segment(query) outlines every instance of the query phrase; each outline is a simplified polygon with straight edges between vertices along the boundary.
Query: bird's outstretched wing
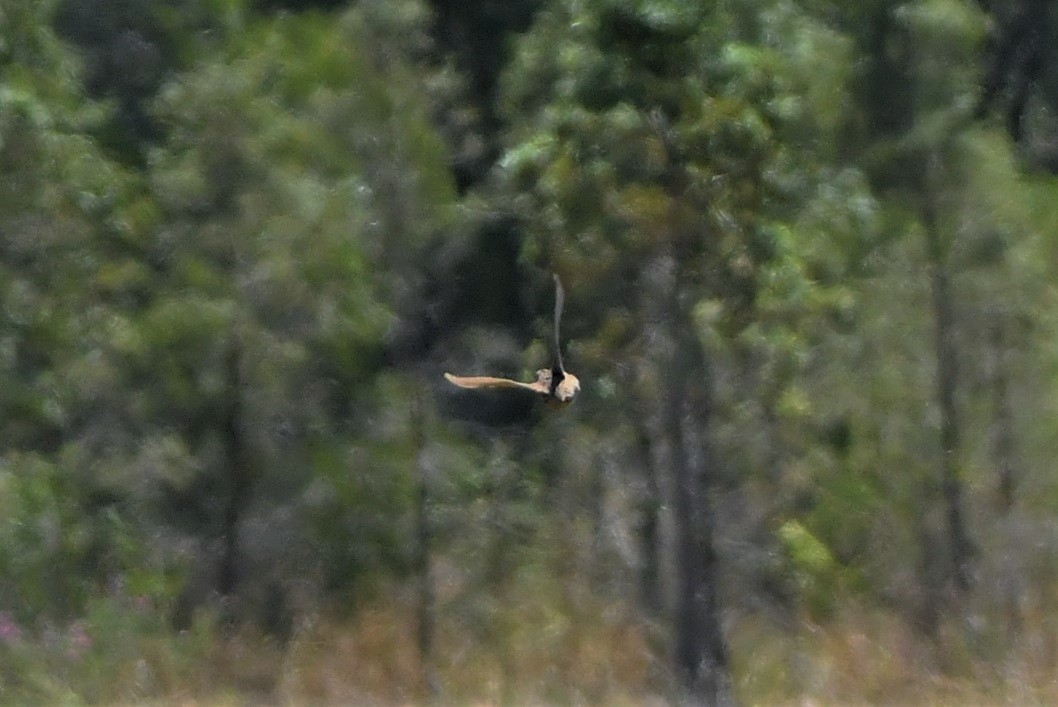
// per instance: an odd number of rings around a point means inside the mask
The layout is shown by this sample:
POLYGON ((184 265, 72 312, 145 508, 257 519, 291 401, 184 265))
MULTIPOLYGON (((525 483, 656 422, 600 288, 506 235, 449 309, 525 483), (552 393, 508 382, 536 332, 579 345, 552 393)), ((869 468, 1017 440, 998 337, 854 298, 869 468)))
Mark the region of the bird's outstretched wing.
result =
POLYGON ((456 376, 449 373, 443 374, 447 380, 457 386, 468 389, 491 388, 516 388, 528 390, 539 394, 548 395, 550 391, 548 385, 539 380, 532 383, 526 383, 504 378, 500 378, 488 376, 456 376))
POLYGON ((560 331, 560 326, 561 318, 564 306, 564 290, 560 280, 557 274, 553 274, 553 278, 555 285, 554 331, 553 334, 553 340, 555 369, 560 372, 564 372, 564 368, 561 354, 560 331))

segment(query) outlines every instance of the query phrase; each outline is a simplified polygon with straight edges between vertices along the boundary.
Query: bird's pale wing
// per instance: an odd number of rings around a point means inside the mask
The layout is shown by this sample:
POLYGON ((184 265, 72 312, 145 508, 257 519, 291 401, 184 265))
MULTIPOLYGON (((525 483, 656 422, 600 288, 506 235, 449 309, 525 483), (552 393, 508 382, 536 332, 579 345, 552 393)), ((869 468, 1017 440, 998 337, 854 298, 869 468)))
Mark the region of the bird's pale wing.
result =
POLYGON ((555 366, 558 371, 564 371, 561 353, 560 332, 560 325, 564 304, 564 290, 560 279, 557 274, 553 274, 553 279, 555 286, 555 302, 553 324, 553 343, 555 366))
POLYGON ((545 395, 549 393, 547 385, 538 381, 531 383, 525 383, 509 379, 486 376, 456 376, 445 372, 445 379, 457 386, 468 389, 491 388, 516 388, 528 390, 545 395))

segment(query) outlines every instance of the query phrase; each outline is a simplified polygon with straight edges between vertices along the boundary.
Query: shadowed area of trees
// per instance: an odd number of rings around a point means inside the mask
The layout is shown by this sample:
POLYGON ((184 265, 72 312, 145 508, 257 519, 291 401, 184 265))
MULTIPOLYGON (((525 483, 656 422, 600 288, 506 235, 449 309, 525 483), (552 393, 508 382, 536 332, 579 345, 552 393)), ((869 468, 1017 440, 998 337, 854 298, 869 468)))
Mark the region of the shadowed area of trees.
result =
POLYGON ((1052 702, 1058 699, 1058 486, 1050 470, 1058 427, 1058 258, 1055 15, 1048 2, 989 3, 961 0, 693 3, 659 0, 320 0, 0 1, 0 703, 676 703, 1052 702), (572 405, 556 410, 514 390, 463 390, 445 382, 443 372, 528 379, 552 362, 553 272, 566 284, 562 360, 584 386, 572 405))

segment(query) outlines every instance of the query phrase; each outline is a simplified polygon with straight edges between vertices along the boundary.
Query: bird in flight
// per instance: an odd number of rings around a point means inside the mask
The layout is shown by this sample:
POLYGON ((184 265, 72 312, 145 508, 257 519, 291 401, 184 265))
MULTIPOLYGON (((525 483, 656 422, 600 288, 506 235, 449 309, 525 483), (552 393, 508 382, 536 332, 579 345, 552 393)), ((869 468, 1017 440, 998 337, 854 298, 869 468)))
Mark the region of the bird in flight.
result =
POLYGON ((514 388, 532 391, 551 404, 563 406, 569 404, 580 390, 579 379, 564 369, 561 353, 560 338, 560 322, 564 304, 564 289, 556 273, 553 277, 555 285, 555 300, 553 342, 553 349, 554 360, 551 368, 541 368, 536 373, 536 380, 530 383, 489 376, 456 376, 449 373, 444 374, 447 380, 457 386, 470 389, 489 388, 514 388))

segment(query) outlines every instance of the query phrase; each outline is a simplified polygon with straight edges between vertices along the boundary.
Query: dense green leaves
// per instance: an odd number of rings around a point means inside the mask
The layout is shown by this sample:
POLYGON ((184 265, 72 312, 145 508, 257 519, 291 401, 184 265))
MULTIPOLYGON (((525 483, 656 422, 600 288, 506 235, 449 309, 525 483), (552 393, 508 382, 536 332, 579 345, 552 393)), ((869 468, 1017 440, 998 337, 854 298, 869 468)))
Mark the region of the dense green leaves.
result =
POLYGON ((1058 555, 1052 532, 1056 352, 1052 70, 1038 48, 1054 22, 1040 2, 1001 8, 958 0, 696 3, 656 0, 393 2, 0 0, 0 701, 277 700, 297 702, 400 701, 613 702, 685 697, 673 685, 716 701, 998 701, 1004 674, 1053 698, 1053 669, 1025 648, 1053 641, 1058 555), (445 386, 442 372, 526 375, 549 363, 552 293, 549 270, 567 285, 562 356, 585 386, 574 405, 561 411, 445 386))

